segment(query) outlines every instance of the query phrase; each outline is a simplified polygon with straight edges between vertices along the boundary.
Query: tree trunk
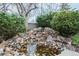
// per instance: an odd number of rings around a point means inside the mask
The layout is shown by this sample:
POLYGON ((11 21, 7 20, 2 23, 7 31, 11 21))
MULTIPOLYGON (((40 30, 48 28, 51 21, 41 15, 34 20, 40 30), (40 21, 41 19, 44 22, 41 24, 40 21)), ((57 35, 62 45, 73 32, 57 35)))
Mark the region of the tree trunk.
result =
POLYGON ((24 17, 24 21, 26 32, 28 31, 28 14, 33 10, 37 8, 36 5, 36 4, 29 3, 27 6, 29 8, 26 9, 23 3, 20 3, 16 4, 19 14, 23 16, 24 17), (34 8, 32 8, 32 5, 34 5, 34 8))
POLYGON ((27 18, 29 17, 24 14, 26 13, 23 13, 24 21, 25 28, 27 33, 28 29, 28 19, 27 18))
POLYGON ((28 30, 28 22, 27 17, 24 17, 25 19, 24 23, 25 25, 26 33, 28 30))

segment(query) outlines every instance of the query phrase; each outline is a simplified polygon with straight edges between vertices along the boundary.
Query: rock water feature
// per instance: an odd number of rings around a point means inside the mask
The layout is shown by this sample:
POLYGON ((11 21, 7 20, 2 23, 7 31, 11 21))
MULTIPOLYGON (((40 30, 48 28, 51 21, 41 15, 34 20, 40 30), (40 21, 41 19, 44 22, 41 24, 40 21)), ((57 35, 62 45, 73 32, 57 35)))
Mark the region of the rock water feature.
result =
POLYGON ((27 46, 27 51, 28 51, 27 55, 30 56, 35 56, 36 46, 37 45, 35 41, 34 43, 33 40, 30 40, 30 42, 27 46))
POLYGON ((28 54, 28 56, 35 56, 36 46, 36 44, 31 45, 30 43, 29 45, 27 45, 28 50, 27 48, 28 54))
POLYGON ((40 56, 44 55, 48 56, 46 55, 53 56, 57 55, 61 53, 61 48, 63 48, 63 47, 62 43, 58 42, 61 41, 65 38, 61 38, 61 35, 59 38, 58 32, 55 31, 51 29, 46 27, 47 28, 43 28, 39 27, 40 28, 36 28, 32 30, 25 34, 20 34, 13 38, 6 41, 6 44, 4 44, 4 47, 0 49, 0 55, 7 56, 26 56, 24 55, 29 56, 42 55, 40 56))

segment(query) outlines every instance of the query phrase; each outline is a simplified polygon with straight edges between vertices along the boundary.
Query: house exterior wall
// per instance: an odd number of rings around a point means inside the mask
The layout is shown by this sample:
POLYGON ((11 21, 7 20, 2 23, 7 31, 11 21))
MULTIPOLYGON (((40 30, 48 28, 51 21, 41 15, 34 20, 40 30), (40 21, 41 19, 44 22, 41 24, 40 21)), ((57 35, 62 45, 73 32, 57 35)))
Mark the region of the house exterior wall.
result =
POLYGON ((31 30, 37 27, 36 24, 37 23, 28 23, 28 29, 31 30))

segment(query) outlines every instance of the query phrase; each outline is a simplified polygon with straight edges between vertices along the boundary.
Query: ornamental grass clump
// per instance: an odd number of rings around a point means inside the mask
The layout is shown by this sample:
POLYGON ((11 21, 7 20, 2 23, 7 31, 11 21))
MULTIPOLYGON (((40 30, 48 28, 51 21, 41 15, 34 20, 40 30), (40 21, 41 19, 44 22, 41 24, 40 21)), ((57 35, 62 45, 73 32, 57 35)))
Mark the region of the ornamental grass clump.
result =
POLYGON ((61 53, 59 49, 58 50, 58 46, 54 46, 47 44, 37 44, 37 46, 36 55, 43 56, 53 56, 57 55, 61 53))

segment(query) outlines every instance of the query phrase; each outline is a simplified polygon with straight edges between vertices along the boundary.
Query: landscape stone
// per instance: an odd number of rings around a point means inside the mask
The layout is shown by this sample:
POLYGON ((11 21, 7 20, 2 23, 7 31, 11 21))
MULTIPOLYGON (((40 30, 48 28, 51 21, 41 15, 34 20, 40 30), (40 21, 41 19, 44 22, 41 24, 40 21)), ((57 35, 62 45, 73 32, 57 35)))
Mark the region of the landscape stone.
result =
MULTIPOLYGON (((36 45, 40 45, 38 46, 45 45, 49 45, 49 47, 52 47, 58 49, 63 50, 64 45, 67 49, 74 50, 74 49, 71 45, 71 39, 70 38, 65 38, 61 36, 60 36, 58 32, 53 30, 53 29, 47 27, 43 28, 41 27, 37 27, 39 28, 36 28, 32 30, 28 31, 29 32, 22 34, 24 33, 19 33, 21 34, 17 35, 14 37, 6 41, 6 43, 4 42, 5 43, 1 45, 3 46, 1 46, 3 50, 0 50, 0 55, 7 55, 11 56, 9 55, 19 56, 19 55, 23 56, 28 55, 29 56, 30 54, 30 56, 34 55, 35 56, 36 45), (62 43, 64 42, 68 43, 66 44, 62 43), (67 39, 67 41, 65 40, 67 39), (3 51, 4 50, 6 51, 3 51)), ((77 52, 78 48, 78 46, 76 50, 77 52)))

